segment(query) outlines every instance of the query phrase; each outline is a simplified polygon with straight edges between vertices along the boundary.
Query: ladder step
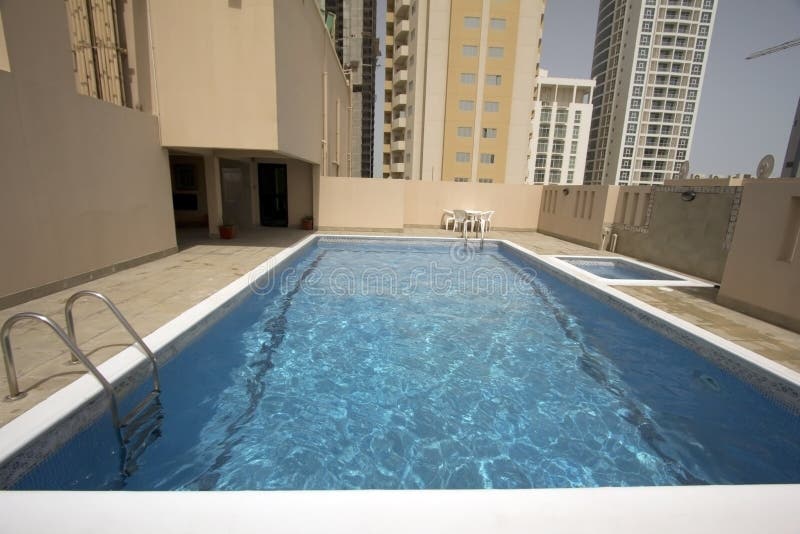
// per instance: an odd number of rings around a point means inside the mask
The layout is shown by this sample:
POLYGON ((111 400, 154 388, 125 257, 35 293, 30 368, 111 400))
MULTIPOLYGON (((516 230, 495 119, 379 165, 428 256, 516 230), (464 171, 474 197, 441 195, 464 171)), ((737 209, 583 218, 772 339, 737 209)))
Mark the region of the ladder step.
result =
POLYGON ((160 392, 156 390, 153 390, 138 403, 121 421, 120 428, 124 428, 129 426, 154 400, 158 399, 160 392))

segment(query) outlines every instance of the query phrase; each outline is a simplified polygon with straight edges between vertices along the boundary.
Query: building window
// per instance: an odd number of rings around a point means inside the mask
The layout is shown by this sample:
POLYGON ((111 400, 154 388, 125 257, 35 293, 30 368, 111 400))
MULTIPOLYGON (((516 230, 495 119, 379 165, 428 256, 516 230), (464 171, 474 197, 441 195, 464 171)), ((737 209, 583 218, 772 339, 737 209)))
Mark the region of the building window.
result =
POLYGON ((704 50, 706 46, 706 39, 697 39, 696 46, 696 48, 700 50, 704 50))
POLYGON ((631 135, 629 135, 625 137, 625 144, 631 146, 633 146, 635 143, 635 136, 631 135))
POLYGON ((576 164, 576 157, 574 156, 570 156, 569 163, 569 167, 570 169, 574 169, 576 164))
POLYGON ((693 112, 695 108, 695 104, 691 102, 687 102, 685 105, 685 111, 688 112, 693 112))
POLYGON ((627 183, 629 180, 630 172, 628 171, 622 171, 624 172, 620 172, 620 182, 625 183, 627 183))
POLYGON ((713 0, 704 0, 703 5, 703 9, 713 9, 713 0))
POLYGON ((460 83, 465 84, 473 84, 475 83, 476 75, 473 73, 461 73, 460 76, 460 83))
POLYGON ((73 56, 73 63, 78 93, 123 106, 130 105, 126 100, 125 87, 127 72, 125 61, 125 43, 119 40, 115 25, 116 13, 115 0, 104 0, 89 2, 81 0, 67 0, 67 6, 69 27, 73 56))
POLYGON ((484 111, 487 112, 499 112, 499 102, 491 101, 486 101, 484 105, 484 111))
POLYGON ((640 109, 641 105, 641 99, 632 99, 631 102, 631 108, 636 109, 640 109))
POLYGON ((491 75, 487 75, 487 85, 492 85, 497 86, 501 85, 502 81, 502 76, 500 75, 495 75, 489 74, 491 75))
POLYGON ((555 154, 563 154, 565 145, 565 142, 562 140, 555 140, 553 141, 552 152, 555 154))
POLYGON ((550 131, 550 126, 546 124, 541 124, 539 130, 539 137, 543 137, 545 138, 549 137, 550 131))
POLYGON ((543 108, 541 112, 540 121, 541 122, 545 123, 549 123, 551 120, 551 108, 543 108))
POLYGON ((479 178, 478 181, 480 183, 493 183, 493 179, 489 178, 479 178))
POLYGON ((560 169, 551 169, 550 174, 550 183, 560 183, 561 179, 561 173, 560 169))
POLYGON ((582 117, 582 111, 578 110, 576 110, 574 114, 574 121, 579 123, 582 117))
POLYGON ((492 139, 497 137, 497 129, 495 128, 482 128, 481 131, 481 137, 484 138, 490 138, 492 139))
POLYGON ((458 137, 472 137, 472 128, 470 127, 457 127, 457 133, 458 137))
POLYGON ((496 30, 504 30, 506 27, 506 19, 502 18, 491 18, 490 21, 490 28, 496 30))
POLYGON ((454 181, 456 182, 465 183, 463 182, 468 182, 470 181, 469 178, 465 177, 454 177, 454 181))
POLYGON ((627 126, 627 133, 636 133, 637 129, 637 124, 635 123, 629 123, 627 126))
POLYGON ((535 161, 535 166, 538 167, 545 167, 547 158, 546 154, 537 154, 535 161))
POLYGON ((702 12, 700 22, 706 24, 711 22, 711 13, 709 12, 702 12))
POLYGON ((551 159, 551 168, 555 168, 560 169, 563 165, 563 156, 561 155, 553 155, 551 159))
POLYGON ((700 25, 698 31, 698 35, 703 36, 707 36, 709 33, 709 27, 706 25, 700 25))
POLYGON ((456 152, 456 161, 458 162, 465 163, 470 161, 470 153, 466 152, 456 152))
POLYGON ((562 123, 566 123, 568 120, 568 110, 565 108, 559 108, 556 113, 556 122, 562 123))
POLYGON ((695 90, 688 90, 687 93, 687 99, 690 100, 696 100, 697 96, 697 91, 695 90))
POLYGON ((704 56, 705 56, 704 52, 695 52, 693 55, 693 61, 697 63, 702 63, 704 60, 704 56))
POLYGON ((637 111, 633 111, 629 112, 629 121, 631 121, 638 122, 639 118, 639 112, 637 111))
POLYGON ((648 56, 648 52, 649 52, 647 48, 639 48, 638 53, 638 58, 642 59, 646 59, 648 56))
POLYGON ((487 153, 481 153, 480 156, 480 163, 485 164, 494 164, 495 162, 495 154, 487 153))
POLYGON ((623 169, 630 169, 631 165, 631 160, 629 159, 623 159, 622 161, 622 165, 621 165, 623 169))
POLYGON ((646 19, 653 19, 654 17, 654 9, 652 8, 645 8, 643 18, 646 19))
POLYGON ((567 175, 567 178, 566 183, 570 184, 574 182, 574 171, 569 171, 567 175))
POLYGON ((572 134, 572 138, 574 139, 578 139, 579 137, 580 127, 576 125, 574 126, 573 127, 572 134))
POLYGON ((643 91, 643 87, 641 86, 634 86, 633 91, 633 96, 642 96, 643 91))
POLYGON ((625 157, 629 158, 633 156, 633 148, 629 147, 627 147, 623 149, 623 157, 625 157))
POLYGON ((688 139, 682 138, 681 137, 678 141, 678 147, 681 148, 687 148, 688 146, 688 139))
POLYGON ((576 141, 572 141, 571 144, 571 149, 570 153, 573 154, 577 154, 578 144, 578 142, 576 141))
POLYGON ((645 75, 640 73, 636 73, 634 77, 634 83, 639 84, 643 84, 645 79, 645 75))
POLYGON ((555 138, 564 139, 566 136, 567 127, 563 124, 556 124, 554 128, 554 136, 555 138))
POLYGON ((640 45, 645 46, 649 46, 651 41, 651 36, 649 35, 642 35, 640 38, 640 45))
POLYGON ((534 172, 534 182, 537 183, 542 183, 544 182, 545 172, 543 169, 536 169, 534 172))
POLYGON ((647 64, 646 61, 637 61, 636 66, 636 70, 641 72, 642 71, 646 71, 647 64))
POLYGON ((537 151, 542 152, 547 152, 548 148, 548 140, 544 139, 542 139, 537 142, 537 151))
POLYGON ((467 28, 480 28, 480 18, 478 17, 466 16, 464 18, 464 27, 467 28))
POLYGON ((690 114, 685 114, 682 119, 682 123, 685 124, 691 124, 693 119, 693 116, 690 114))
POLYGON ((503 58, 504 56, 504 48, 502 47, 501 47, 492 46, 488 47, 488 56, 494 58, 503 58))
POLYGON ((691 74, 694 75, 701 75, 702 71, 702 65, 698 64, 693 64, 691 70, 691 74))
POLYGON ((644 21, 642 24, 642 31, 645 32, 651 32, 652 30, 652 22, 648 21, 644 21))
POLYGON ((699 78, 697 77, 690 77, 689 82, 689 87, 693 87, 694 88, 699 87, 699 78))
POLYGON ((690 134, 690 127, 681 127, 680 134, 680 135, 685 136, 689 136, 690 134))
POLYGON ((475 103, 474 101, 470 100, 460 100, 459 103, 459 110, 462 111, 474 111, 475 103))
POLYGON ((676 154, 676 158, 680 161, 682 161, 686 159, 686 151, 684 150, 678 150, 676 154))
POLYGON ((463 45, 462 48, 462 54, 467 57, 473 57, 478 55, 478 46, 472 45, 463 45))

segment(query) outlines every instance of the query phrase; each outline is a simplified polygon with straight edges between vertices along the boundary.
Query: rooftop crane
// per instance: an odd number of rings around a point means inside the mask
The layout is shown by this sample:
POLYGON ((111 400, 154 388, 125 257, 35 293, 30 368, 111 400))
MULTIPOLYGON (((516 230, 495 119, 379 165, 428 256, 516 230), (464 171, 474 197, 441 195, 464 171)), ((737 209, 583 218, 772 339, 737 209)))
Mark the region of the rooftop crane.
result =
POLYGON ((753 53, 745 58, 747 60, 753 59, 759 57, 777 52, 796 46, 800 45, 800 38, 797 38, 772 47, 761 50, 753 53))

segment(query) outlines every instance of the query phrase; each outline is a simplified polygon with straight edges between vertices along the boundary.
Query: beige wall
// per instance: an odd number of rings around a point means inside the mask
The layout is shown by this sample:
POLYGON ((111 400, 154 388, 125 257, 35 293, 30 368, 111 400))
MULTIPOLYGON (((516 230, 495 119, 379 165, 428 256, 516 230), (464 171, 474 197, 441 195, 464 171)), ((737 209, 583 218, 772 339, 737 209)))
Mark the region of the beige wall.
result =
POLYGON ((163 145, 173 147, 235 148, 240 149, 277 149, 277 126, 274 22, 272 0, 243 0, 235 8, 232 3, 213 0, 196 0, 190 3, 179 0, 161 0, 149 3, 157 95, 157 112, 159 116, 163 145))
POLYGON ((159 146, 156 120, 150 115, 76 94, 65 6, 63 2, 33 2, 2 2, 2 8, 11 72, 0 71, 0 215, 3 231, 0 235, 0 250, 4 251, 0 267, 0 296, 6 296, 169 249, 176 246, 167 153, 159 146))
POLYGON ((741 208, 718 297, 720 303, 800 332, 800 181, 788 179, 773 179, 762 181, 746 181, 744 186, 741 208))
POLYGON ((496 212, 492 220, 493 229, 533 230, 537 228, 542 189, 540 186, 532 186, 517 184, 497 184, 409 181, 405 183, 405 226, 438 226, 442 220, 443 209, 470 209, 486 211, 492 210, 496 212))
POLYGON ((319 209, 318 220, 314 223, 321 229, 357 228, 366 229, 402 230, 404 223, 404 187, 407 181, 389 180, 377 180, 358 178, 322 177, 320 181, 319 194, 319 209))
POLYGON ((731 213, 735 206, 736 188, 723 187, 711 192, 697 192, 694 200, 690 202, 682 200, 680 191, 665 191, 657 188, 650 193, 649 186, 636 187, 622 187, 615 222, 614 232, 618 234, 616 252, 637 258, 716 282, 720 282, 728 253, 727 242, 731 213), (652 210, 649 221, 645 221, 649 193, 652 195, 652 210), (628 199, 623 197, 628 192, 628 199))
POLYGON ((614 186, 553 186, 543 186, 542 201, 539 220, 539 231, 543 233, 595 248, 600 248, 603 243, 603 233, 612 223, 620 187, 614 186))
POLYGON ((349 89, 327 32, 314 2, 309 0, 304 2, 275 0, 275 70, 269 73, 277 79, 277 91, 278 149, 282 152, 313 163, 322 164, 321 151, 323 136, 323 112, 327 111, 327 122, 328 169, 323 174, 338 176, 348 175, 349 125, 349 89), (327 110, 323 107, 323 96, 327 88, 327 110), (339 109, 339 118, 337 131, 337 104, 339 109))
POLYGON ((368 180, 356 178, 340 178, 322 177, 320 181, 318 224, 320 228, 351 228, 370 229, 374 228, 400 230, 407 226, 439 227, 442 222, 443 209, 458 209, 495 210, 493 229, 535 230, 537 226, 542 187, 538 186, 495 184, 382 180, 368 180))

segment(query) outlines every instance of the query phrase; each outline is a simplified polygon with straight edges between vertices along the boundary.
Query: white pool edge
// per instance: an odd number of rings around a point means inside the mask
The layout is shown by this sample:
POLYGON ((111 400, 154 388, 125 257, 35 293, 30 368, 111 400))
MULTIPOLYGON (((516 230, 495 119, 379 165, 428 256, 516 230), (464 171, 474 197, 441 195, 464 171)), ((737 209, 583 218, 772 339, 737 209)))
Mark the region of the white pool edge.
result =
POLYGON ((567 271, 571 274, 584 274, 595 282, 610 285, 638 286, 673 287, 714 287, 714 283, 696 278, 685 274, 625 256, 608 256, 574 255, 553 255, 539 256, 539 258, 551 260, 557 264, 560 269, 567 271), (680 280, 653 280, 631 279, 614 279, 601 277, 569 263, 563 259, 568 258, 592 260, 603 260, 616 259, 673 277, 678 277, 680 280))
MULTIPOLYGON (((371 531, 392 532, 529 532, 537 527, 552 532, 754 532, 796 532, 797 522, 793 509, 800 495, 800 485, 766 485, 758 486, 710 486, 505 490, 428 490, 252 492, 0 492, 0 511, 5 519, 5 526, 16 532, 38 532, 57 529, 61 532, 107 532, 112 524, 116 533, 141 532, 143 527, 166 532, 205 531, 250 532, 257 529, 284 532, 326 531, 331 532, 371 531), (118 522, 122 513, 127 521, 118 522)), ((170 321, 144 339, 156 354, 244 289, 254 280, 319 237, 410 240, 454 240, 448 237, 313 234, 282 251, 170 321)), ((4 462, 75 409, 102 391, 94 377, 86 375, 0 428, 0 463, 4 462)), ((800 373, 641 301, 581 272, 567 271, 549 257, 531 251, 508 240, 486 240, 503 244, 579 279, 595 288, 707 341, 800 387, 800 373)), ((142 352, 131 346, 98 367, 112 383, 146 361, 142 352)))

